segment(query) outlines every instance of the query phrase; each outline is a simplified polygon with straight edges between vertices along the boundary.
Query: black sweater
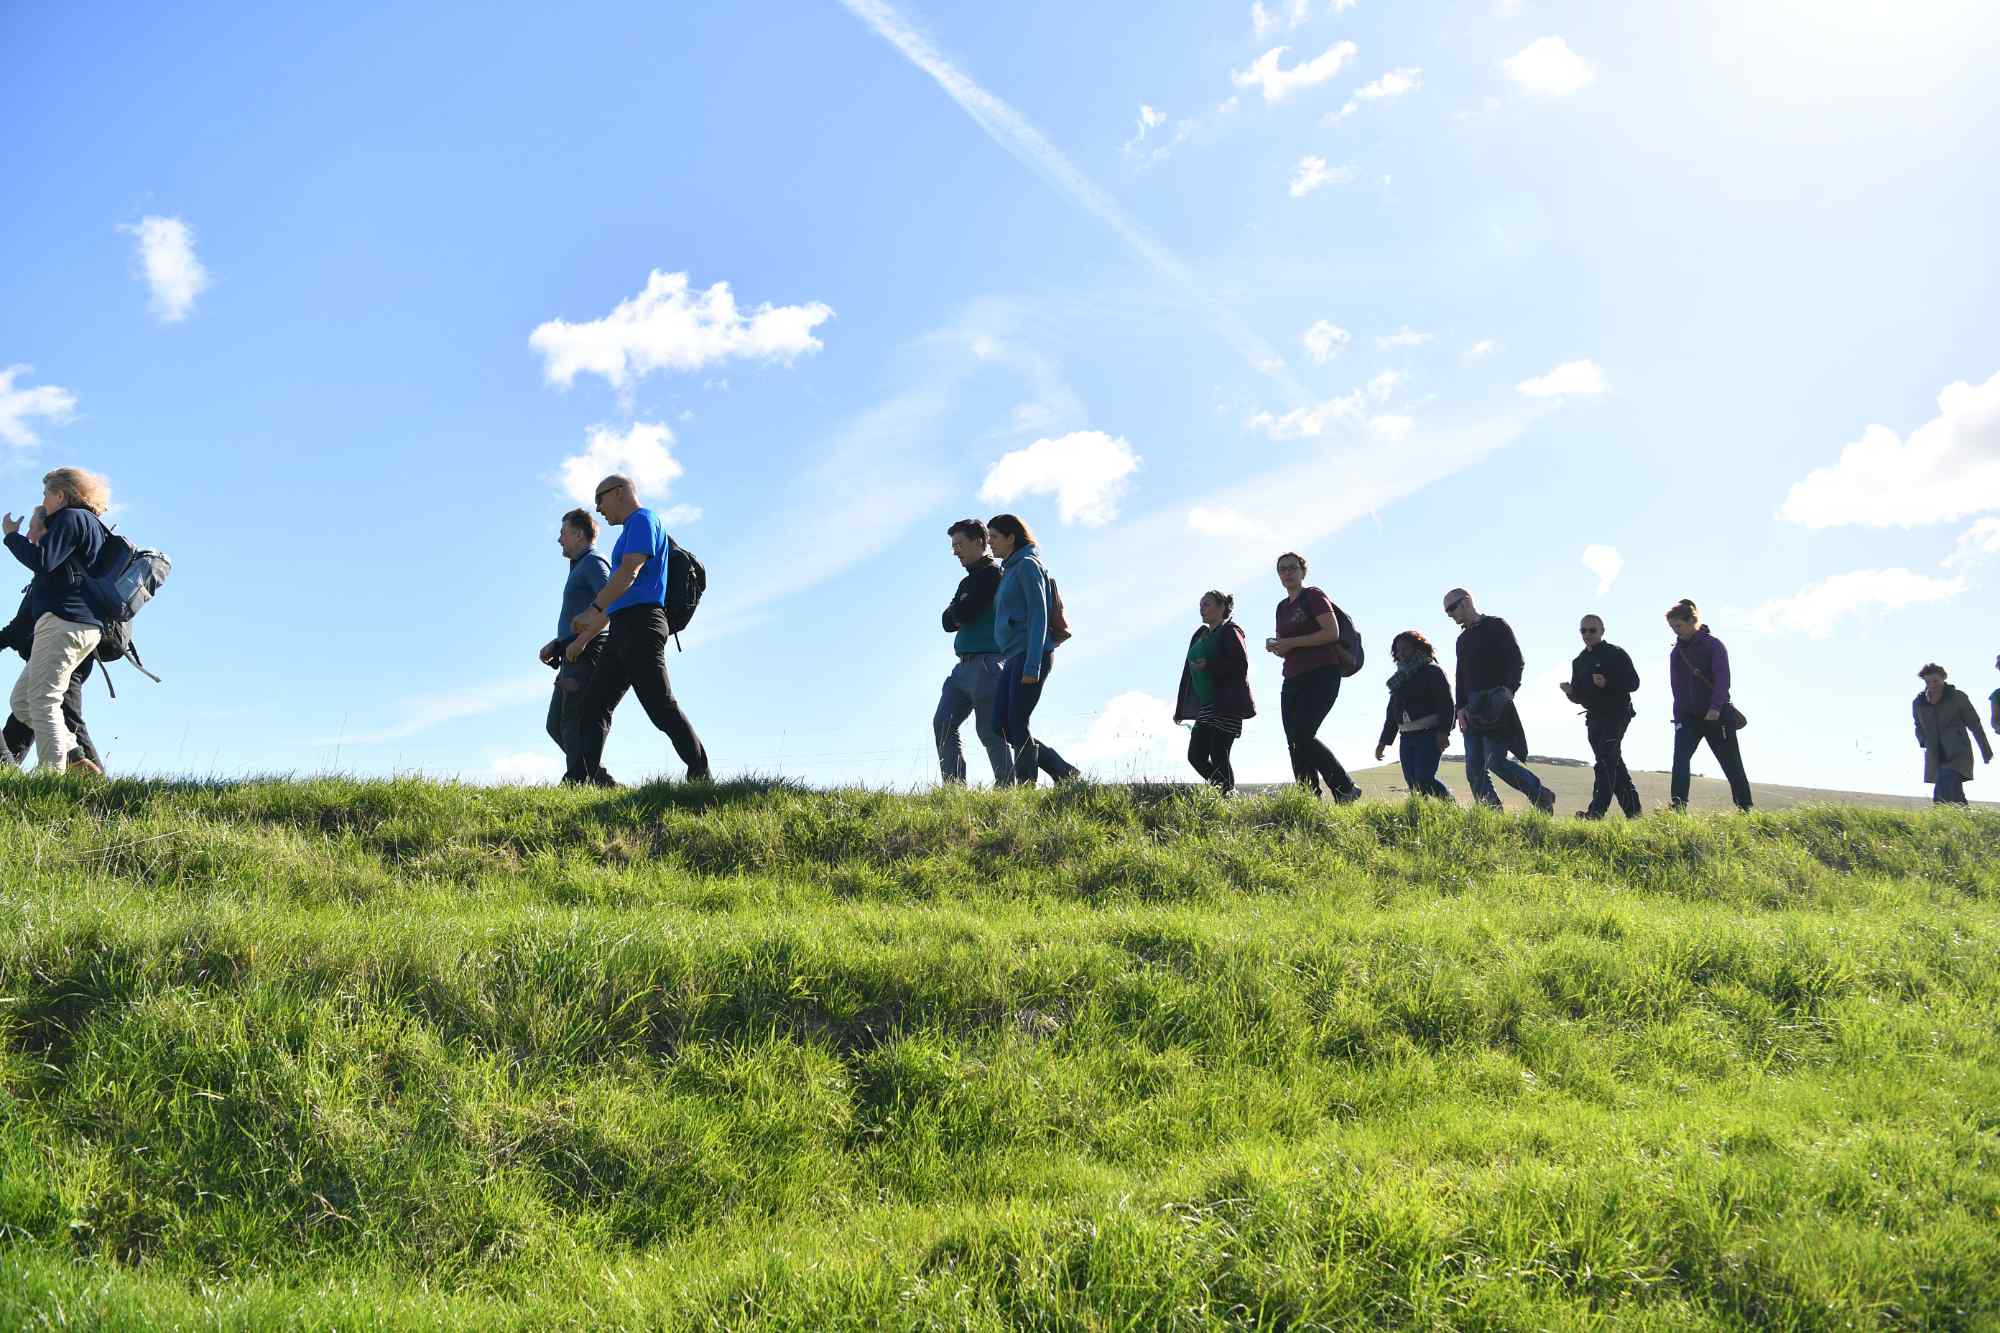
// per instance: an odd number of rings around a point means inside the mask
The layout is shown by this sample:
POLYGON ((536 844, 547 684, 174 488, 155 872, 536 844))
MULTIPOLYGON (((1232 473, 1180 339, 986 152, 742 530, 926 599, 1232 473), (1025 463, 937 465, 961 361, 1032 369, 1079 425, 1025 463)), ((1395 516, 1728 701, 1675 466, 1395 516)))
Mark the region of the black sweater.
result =
POLYGON ((1385 747, 1395 739, 1406 716, 1411 720, 1421 720, 1428 716, 1436 716, 1436 730, 1447 733, 1453 729, 1454 721, 1451 689, 1440 667, 1433 662, 1412 673, 1398 684, 1391 684, 1385 721, 1378 743, 1385 747))
POLYGON ((1525 664, 1513 631, 1503 618, 1488 615, 1462 631, 1456 643, 1456 697, 1459 708, 1465 707, 1470 694, 1503 686, 1517 694, 1523 679, 1525 664))
POLYGON ((989 556, 975 563, 961 580, 952 599, 943 612, 942 624, 944 631, 954 633, 990 611, 1002 578, 1001 566, 989 556))
POLYGON ((1631 658, 1624 650, 1606 641, 1601 641, 1595 648, 1586 648, 1573 660, 1570 699, 1589 714, 1631 718, 1635 714, 1630 695, 1640 688, 1640 678, 1631 658), (1606 685, 1600 689, 1591 679, 1596 673, 1606 677, 1606 685))

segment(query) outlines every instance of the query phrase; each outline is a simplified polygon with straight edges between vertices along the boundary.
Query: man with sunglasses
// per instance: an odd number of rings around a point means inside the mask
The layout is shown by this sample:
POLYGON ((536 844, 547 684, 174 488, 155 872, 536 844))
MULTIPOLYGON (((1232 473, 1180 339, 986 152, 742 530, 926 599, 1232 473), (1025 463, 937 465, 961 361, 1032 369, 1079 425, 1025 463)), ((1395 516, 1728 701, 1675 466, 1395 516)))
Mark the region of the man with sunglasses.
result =
POLYGON ((705 780, 711 775, 708 755, 674 696, 666 669, 665 646, 669 636, 665 607, 670 539, 654 512, 640 505, 631 479, 615 473, 601 481, 595 492, 596 508, 608 523, 623 529, 613 550, 611 579, 570 623, 579 636, 595 635, 608 623, 613 633, 582 697, 575 749, 569 753, 565 781, 605 786, 619 785, 602 769, 602 753, 612 714, 628 688, 636 693, 653 724, 667 736, 687 768, 689 781, 705 780))
POLYGON ((1476 802, 1497 809, 1501 804, 1491 780, 1495 775, 1526 796, 1539 812, 1552 814, 1555 796, 1534 773, 1509 755, 1528 756, 1525 732, 1514 700, 1524 677, 1525 663, 1512 629, 1501 617, 1481 615, 1466 589, 1454 588, 1444 596, 1444 612, 1462 629, 1456 644, 1456 693, 1458 726, 1466 741, 1465 773, 1476 802))
POLYGON ((1590 806, 1576 817, 1594 820, 1605 818, 1614 797, 1627 818, 1638 818, 1642 812, 1640 799, 1622 756, 1622 741, 1635 714, 1630 695, 1640 687, 1640 679, 1630 655, 1604 638, 1605 628, 1600 616, 1585 615, 1578 626, 1584 648, 1573 661, 1571 680, 1559 686, 1568 698, 1585 711, 1587 739, 1594 757, 1594 786, 1590 806))

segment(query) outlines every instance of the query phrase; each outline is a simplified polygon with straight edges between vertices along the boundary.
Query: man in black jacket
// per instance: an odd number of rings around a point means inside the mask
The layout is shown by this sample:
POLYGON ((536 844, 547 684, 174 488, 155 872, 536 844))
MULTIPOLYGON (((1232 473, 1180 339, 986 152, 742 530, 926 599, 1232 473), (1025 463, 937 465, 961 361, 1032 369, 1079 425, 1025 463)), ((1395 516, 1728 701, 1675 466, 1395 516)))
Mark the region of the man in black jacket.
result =
POLYGON ((953 635, 958 661, 944 683, 932 725, 943 781, 964 784, 967 773, 960 737, 960 728, 968 715, 974 717, 975 731, 991 762, 996 787, 1011 786, 1014 772, 1014 752, 994 724, 994 707, 1000 676, 1001 658, 995 633, 994 600, 1002 578, 1001 568, 988 552, 986 527, 979 519, 969 518, 953 523, 948 530, 952 553, 966 573, 942 616, 942 628, 953 635))
POLYGON ((1638 818, 1642 812, 1640 800, 1622 756, 1622 740, 1635 713, 1630 696, 1640 687, 1640 678, 1628 653, 1604 639, 1604 623, 1597 615, 1586 615, 1578 627, 1584 648, 1573 661, 1571 680, 1561 686, 1566 697, 1585 710, 1587 739, 1594 757, 1594 788, 1589 808, 1577 813, 1579 818, 1597 820, 1605 816, 1614 797, 1627 818, 1638 818))
POLYGON ((1512 628, 1500 617, 1481 615, 1467 590, 1455 588, 1444 597, 1444 611, 1462 629, 1456 644, 1456 693, 1458 725, 1466 740, 1466 776, 1476 802, 1496 808, 1501 804, 1490 778, 1497 776, 1526 796, 1540 813, 1553 813, 1555 796, 1533 772, 1509 756, 1527 757, 1527 741, 1514 699, 1522 682, 1525 664, 1512 628))

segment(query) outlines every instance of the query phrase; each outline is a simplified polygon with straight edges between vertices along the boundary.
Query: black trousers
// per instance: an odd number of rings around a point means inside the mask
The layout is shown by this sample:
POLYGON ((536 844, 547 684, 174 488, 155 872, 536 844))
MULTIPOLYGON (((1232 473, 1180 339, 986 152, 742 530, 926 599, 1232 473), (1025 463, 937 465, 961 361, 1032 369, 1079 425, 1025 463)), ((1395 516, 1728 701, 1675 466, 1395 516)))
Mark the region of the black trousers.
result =
MULTIPOLYGON (((84 660, 73 673, 62 702, 65 723, 73 738, 73 745, 102 770, 103 761, 90 736, 82 712, 83 686, 94 670, 96 658, 92 657, 84 660)), ((35 743, 31 725, 10 714, 0 732, 0 743, 4 743, 10 762, 23 761, 35 743)))
POLYGON ((1671 804, 1676 809, 1686 809, 1691 783, 1690 768, 1693 754, 1704 739, 1724 770, 1736 807, 1746 811, 1752 808, 1752 792, 1746 775, 1735 732, 1721 720, 1711 721, 1699 719, 1691 722, 1676 722, 1671 787, 1671 804))
POLYGON ((1338 666, 1328 665, 1283 680, 1281 691, 1281 719, 1296 780, 1319 793, 1323 780, 1333 795, 1344 795, 1356 789, 1351 777, 1326 745, 1315 735, 1337 700, 1342 680, 1338 666))
MULTIPOLYGON (((553 687, 545 727, 551 739, 564 753, 566 760, 576 747, 582 712, 584 690, 567 690, 553 687)), ((575 664, 569 664, 570 672, 582 682, 585 690, 594 674, 605 640, 600 635, 575 664)))
POLYGON ((1586 719, 1587 738, 1594 757, 1594 785, 1589 811, 1594 817, 1607 813, 1614 798, 1627 818, 1637 818, 1642 812, 1641 802, 1622 755, 1622 742, 1632 720, 1631 715, 1615 716, 1592 713, 1586 719))
POLYGON ((1187 760, 1203 780, 1216 786, 1226 794, 1235 790, 1235 781, 1230 755, 1237 736, 1199 721, 1192 727, 1187 760))
POLYGON ((710 769, 707 753, 674 697, 664 657, 668 633, 664 609, 656 605, 625 608, 610 617, 609 640, 581 697, 574 749, 568 751, 567 781, 598 782, 609 780, 600 763, 613 712, 629 689, 636 694, 654 726, 668 737, 693 780, 708 777, 710 769))

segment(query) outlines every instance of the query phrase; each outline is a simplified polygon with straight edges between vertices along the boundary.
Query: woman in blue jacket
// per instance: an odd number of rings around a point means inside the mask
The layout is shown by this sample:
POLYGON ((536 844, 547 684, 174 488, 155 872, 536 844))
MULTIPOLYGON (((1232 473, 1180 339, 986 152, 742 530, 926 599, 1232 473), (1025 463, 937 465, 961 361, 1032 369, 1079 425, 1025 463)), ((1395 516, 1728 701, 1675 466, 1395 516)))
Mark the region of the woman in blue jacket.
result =
POLYGON ((1031 737, 1030 722, 1053 662, 1053 653, 1059 641, 1052 631, 1050 620, 1055 587, 1042 563, 1030 528, 1014 514, 998 514, 988 521, 989 545, 1002 562, 1002 580, 994 599, 994 631, 1002 660, 1002 675, 996 691, 994 725, 1015 753, 1014 784, 1035 786, 1038 769, 1056 782, 1080 777, 1079 771, 1049 746, 1031 737))

